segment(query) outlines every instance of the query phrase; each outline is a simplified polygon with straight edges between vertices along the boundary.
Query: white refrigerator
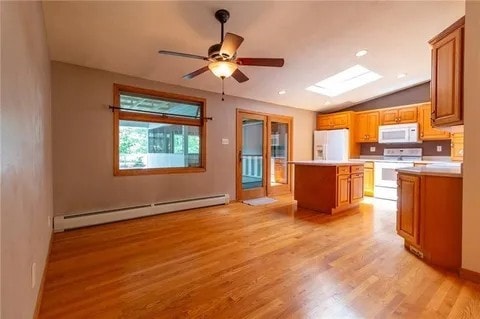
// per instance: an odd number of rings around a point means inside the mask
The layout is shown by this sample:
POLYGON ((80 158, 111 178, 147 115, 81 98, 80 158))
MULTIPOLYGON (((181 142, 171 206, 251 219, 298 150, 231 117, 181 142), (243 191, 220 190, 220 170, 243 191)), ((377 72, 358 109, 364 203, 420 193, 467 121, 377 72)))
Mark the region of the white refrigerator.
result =
POLYGON ((345 161, 349 160, 349 129, 337 129, 339 130, 334 130, 314 131, 313 160, 319 160, 345 161))

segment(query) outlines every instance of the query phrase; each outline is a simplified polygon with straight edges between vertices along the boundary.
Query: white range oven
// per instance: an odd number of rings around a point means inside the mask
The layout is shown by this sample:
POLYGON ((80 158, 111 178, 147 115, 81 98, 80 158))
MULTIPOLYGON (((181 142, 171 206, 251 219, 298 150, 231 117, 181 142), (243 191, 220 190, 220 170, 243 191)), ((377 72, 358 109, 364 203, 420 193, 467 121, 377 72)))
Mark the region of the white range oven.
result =
POLYGON ((391 200, 397 200, 397 174, 396 170, 399 168, 414 167, 414 161, 422 160, 422 149, 418 148, 398 149, 385 149, 383 160, 375 161, 374 172, 374 194, 376 198, 391 200))

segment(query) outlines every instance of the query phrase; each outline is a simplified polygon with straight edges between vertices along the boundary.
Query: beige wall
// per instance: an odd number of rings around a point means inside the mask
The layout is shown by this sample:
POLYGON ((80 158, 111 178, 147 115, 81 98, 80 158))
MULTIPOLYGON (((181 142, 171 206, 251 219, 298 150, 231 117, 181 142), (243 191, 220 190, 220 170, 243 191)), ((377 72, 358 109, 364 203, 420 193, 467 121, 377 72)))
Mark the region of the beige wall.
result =
POLYGON ((465 111, 464 118, 465 147, 464 166, 464 180, 463 187, 464 191, 463 206, 463 236, 462 267, 473 271, 480 272, 480 198, 478 189, 480 184, 480 127, 477 122, 480 117, 480 93, 479 89, 480 85, 480 2, 476 1, 467 1, 466 6, 465 51, 464 102, 465 111))
POLYGON ((1 181, 1 209, 2 213, 1 248, 2 272, 1 276, 2 306, 2 318, 9 319, 32 318, 48 249, 51 231, 46 218, 52 215, 51 119, 50 80, 50 65, 43 21, 43 12, 40 2, 5 2, 1 1, 1 79, 1 139, 1 181), (33 262, 36 262, 36 284, 32 289, 31 272, 33 262))
MULTIPOLYGON (((302 160, 311 159, 312 131, 314 130, 315 116, 313 112, 228 96, 223 103, 219 94, 186 88, 59 62, 52 62, 53 145, 54 181, 54 214, 65 214, 104 209, 208 195, 229 193, 231 198, 235 198, 235 117, 237 108, 294 116, 294 159, 302 160), (207 98, 207 115, 215 118, 207 123, 207 171, 203 173, 164 175, 113 177, 113 116, 106 106, 113 103, 113 83, 118 83, 207 98), (228 138, 230 142, 227 146, 221 144, 222 138, 228 138)), ((229 81, 227 85, 242 85, 229 81)), ((219 80, 219 91, 222 86, 219 80)))

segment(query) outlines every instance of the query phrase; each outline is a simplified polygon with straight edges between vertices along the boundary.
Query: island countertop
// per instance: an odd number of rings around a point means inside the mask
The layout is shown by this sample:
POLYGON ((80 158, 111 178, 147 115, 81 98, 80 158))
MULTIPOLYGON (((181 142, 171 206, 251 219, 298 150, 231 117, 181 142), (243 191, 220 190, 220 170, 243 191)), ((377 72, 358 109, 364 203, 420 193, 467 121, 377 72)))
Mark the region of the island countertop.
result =
POLYGON ((358 161, 344 161, 324 160, 312 160, 308 161, 289 161, 288 164, 300 165, 315 166, 334 166, 353 165, 363 165, 363 163, 358 161))
POLYGON ((396 171, 399 173, 404 173, 423 176, 432 176, 451 177, 462 178, 463 175, 460 167, 446 167, 426 166, 421 167, 417 167, 399 168, 396 171))

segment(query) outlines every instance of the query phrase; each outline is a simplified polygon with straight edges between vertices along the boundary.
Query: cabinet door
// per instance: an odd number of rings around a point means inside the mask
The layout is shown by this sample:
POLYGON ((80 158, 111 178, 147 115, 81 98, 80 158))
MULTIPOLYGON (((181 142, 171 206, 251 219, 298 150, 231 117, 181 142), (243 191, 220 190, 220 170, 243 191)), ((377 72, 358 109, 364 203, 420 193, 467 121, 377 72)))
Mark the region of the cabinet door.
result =
POLYGON ((318 115, 317 118, 317 130, 320 130, 331 129, 333 125, 332 118, 332 116, 326 115, 318 115))
POLYGON ((338 207, 350 204, 350 175, 344 174, 346 175, 338 175, 337 178, 337 207, 338 207))
POLYGON ((374 169, 365 167, 364 172, 364 195, 369 196, 374 196, 374 169))
POLYGON ((378 140, 378 136, 379 116, 379 112, 372 112, 367 114, 368 123, 368 127, 367 138, 368 142, 377 142, 378 140))
POLYGON ((398 109, 395 109, 391 110, 385 110, 381 112, 381 124, 384 125, 397 124, 398 120, 398 109))
POLYGON ((398 177, 398 186, 397 193, 398 191, 397 210, 397 233, 412 244, 419 245, 419 225, 420 177, 418 176, 399 174, 398 177))
POLYGON ((365 142, 367 141, 367 137, 369 132, 368 113, 365 113, 357 115, 356 116, 355 134, 356 142, 362 143, 360 142, 365 142))
POLYGON ((413 123, 417 122, 417 107, 415 106, 413 107, 407 107, 398 109, 398 123, 402 124, 407 123, 413 123))
POLYGON ((358 202, 362 200, 364 195, 364 175, 363 173, 361 174, 352 174, 351 177, 351 183, 350 181, 351 188, 350 193, 351 191, 351 198, 350 203, 354 203, 358 202))
POLYGON ((431 86, 432 108, 432 118, 434 126, 446 126, 463 124, 463 106, 462 102, 463 88, 463 49, 464 29, 463 25, 432 45, 432 67, 431 86))
POLYGON ((432 127, 431 122, 431 104, 429 103, 427 104, 423 104, 418 107, 418 119, 420 131, 420 136, 421 140, 446 140, 450 139, 450 133, 445 131, 439 130, 432 127))
POLYGON ((333 126, 335 129, 348 128, 350 123, 349 122, 349 115, 347 114, 340 114, 336 115, 333 115, 332 118, 333 126))
POLYGON ((452 135, 451 152, 451 156, 452 160, 457 161, 461 161, 463 160, 464 152, 464 134, 462 133, 455 133, 452 135))

